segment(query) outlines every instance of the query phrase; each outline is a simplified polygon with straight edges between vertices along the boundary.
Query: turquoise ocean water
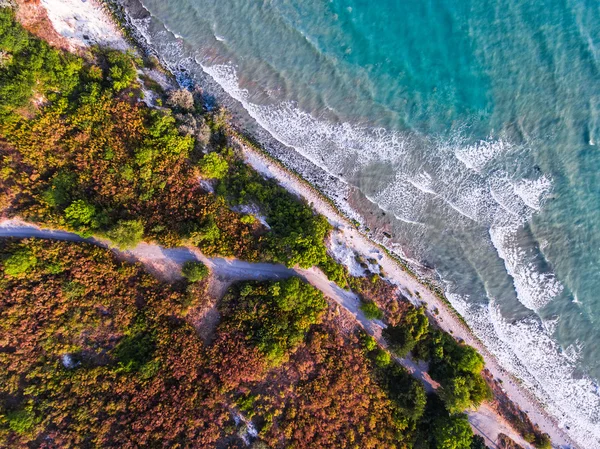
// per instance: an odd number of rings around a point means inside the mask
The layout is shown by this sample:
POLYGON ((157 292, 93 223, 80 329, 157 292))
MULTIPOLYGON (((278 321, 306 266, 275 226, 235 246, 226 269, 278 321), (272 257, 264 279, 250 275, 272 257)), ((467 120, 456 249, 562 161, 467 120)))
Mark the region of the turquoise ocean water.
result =
POLYGON ((500 361, 540 398, 583 447, 600 448, 600 237, 600 3, 581 0, 379 0, 254 0, 142 0, 145 11, 129 3, 135 24, 167 62, 200 82, 218 101, 231 107, 243 125, 260 137, 288 145, 272 151, 314 182, 352 215, 380 230, 375 233, 390 249, 435 271, 454 305, 500 361))

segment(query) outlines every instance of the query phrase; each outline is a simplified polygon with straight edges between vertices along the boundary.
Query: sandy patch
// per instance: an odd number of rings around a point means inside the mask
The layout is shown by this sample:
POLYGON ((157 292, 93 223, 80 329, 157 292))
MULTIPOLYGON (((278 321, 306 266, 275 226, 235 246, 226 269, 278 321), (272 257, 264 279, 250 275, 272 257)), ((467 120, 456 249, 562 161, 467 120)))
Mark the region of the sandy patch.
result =
POLYGON ((101 4, 94 0, 40 0, 41 5, 45 8, 49 19, 57 33, 69 42, 70 49, 75 50, 94 44, 124 50, 129 48, 119 29, 105 12, 101 4))

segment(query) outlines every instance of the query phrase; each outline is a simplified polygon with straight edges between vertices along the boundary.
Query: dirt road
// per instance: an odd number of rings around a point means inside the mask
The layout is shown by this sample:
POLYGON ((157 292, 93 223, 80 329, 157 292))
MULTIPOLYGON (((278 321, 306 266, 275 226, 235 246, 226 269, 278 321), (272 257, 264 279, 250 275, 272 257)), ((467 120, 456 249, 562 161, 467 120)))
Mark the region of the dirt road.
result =
MULTIPOLYGON (((315 268, 305 269, 290 269, 282 265, 265 263, 251 263, 235 259, 215 258, 208 258, 197 250, 185 247, 169 249, 152 244, 142 243, 132 250, 122 251, 112 247, 108 241, 94 238, 83 238, 73 233, 40 228, 19 220, 0 220, 0 238, 35 238, 88 243, 111 249, 118 257, 134 262, 142 262, 150 272, 167 279, 173 279, 180 277, 181 265, 187 261, 200 260, 212 270, 213 275, 227 281, 250 280, 274 280, 298 276, 317 288, 326 296, 348 311, 369 334, 373 335, 381 346, 386 347, 387 343, 382 337, 382 331, 385 326, 380 320, 368 320, 359 308, 360 304, 359 298, 353 292, 342 289, 327 278, 322 271, 315 268)), ((475 432, 483 436, 490 447, 494 447, 499 433, 506 434, 525 448, 532 449, 529 444, 490 408, 484 405, 477 410, 468 412, 469 420, 475 432)), ((431 379, 423 366, 408 358, 394 359, 408 370, 412 375, 421 381, 428 392, 434 391, 439 385, 431 379)))

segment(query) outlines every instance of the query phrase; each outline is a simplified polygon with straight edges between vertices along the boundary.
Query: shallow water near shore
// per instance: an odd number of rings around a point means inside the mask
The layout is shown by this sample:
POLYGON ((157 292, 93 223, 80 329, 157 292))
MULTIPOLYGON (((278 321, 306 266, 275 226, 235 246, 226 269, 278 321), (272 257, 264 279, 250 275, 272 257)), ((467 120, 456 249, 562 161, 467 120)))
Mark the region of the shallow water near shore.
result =
POLYGON ((519 0, 380 1, 376 6, 364 0, 301 1, 273 0, 264 2, 191 0, 142 0, 146 11, 129 5, 136 26, 172 68, 181 68, 233 111, 240 124, 268 144, 273 138, 288 147, 270 146, 274 154, 318 186, 352 216, 378 229, 374 236, 404 256, 436 271, 451 301, 502 364, 534 392, 583 447, 600 447, 600 296, 595 292, 600 283, 600 164, 600 84, 597 77, 600 66, 600 11, 594 2, 548 0, 536 3, 519 0))

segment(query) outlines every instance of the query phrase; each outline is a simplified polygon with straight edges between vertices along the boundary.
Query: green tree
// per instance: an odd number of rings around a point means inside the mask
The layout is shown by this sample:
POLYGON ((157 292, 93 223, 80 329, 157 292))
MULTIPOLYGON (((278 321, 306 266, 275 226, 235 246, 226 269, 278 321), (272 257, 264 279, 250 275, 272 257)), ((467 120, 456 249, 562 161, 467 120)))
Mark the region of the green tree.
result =
POLYGON ((117 225, 107 232, 107 237, 122 250, 133 248, 139 244, 142 240, 144 235, 144 226, 141 220, 122 220, 117 223, 117 225))
POLYGON ((473 435, 473 438, 471 444, 470 449, 487 449, 484 438, 479 435, 473 435))
POLYGON ((75 228, 81 228, 79 227, 90 225, 94 219, 96 212, 95 207, 84 200, 76 200, 68 206, 65 210, 65 216, 69 224, 71 224, 75 228))
POLYGON ((366 318, 372 320, 376 319, 380 320, 384 317, 384 313, 377 306, 374 302, 365 302, 361 304, 360 308, 364 313, 366 318))
POLYGON ((448 363, 451 370, 455 372, 478 374, 481 372, 484 366, 484 358, 473 347, 463 344, 458 344, 451 335, 445 334, 443 340, 443 347, 444 357, 448 363))
POLYGON ((395 363, 391 363, 386 367, 380 367, 378 375, 379 378, 378 383, 384 388, 394 405, 394 415, 396 420, 407 426, 410 420, 415 424, 420 420, 424 413, 427 402, 427 397, 423 385, 409 374, 405 369, 395 363))
POLYGON ((439 418, 434 422, 433 431, 434 444, 435 449, 470 449, 473 436, 473 433, 465 414, 451 416, 439 418))
POLYGON ((470 392, 470 397, 472 406, 477 407, 483 402, 491 400, 493 396, 491 390, 482 376, 478 373, 479 374, 472 374, 468 375, 469 380, 470 392))
POLYGON ((70 203, 71 193, 77 186, 77 181, 75 173, 64 171, 59 171, 52 180, 50 187, 43 193, 43 199, 50 207, 54 208, 63 207, 70 203))
POLYGON ((183 276, 191 283, 198 282, 205 279, 210 273, 208 267, 199 261, 188 261, 183 264, 182 271, 183 276))
POLYGON ((469 407, 477 407, 484 401, 491 398, 491 392, 481 374, 484 364, 483 357, 472 347, 459 343, 450 335, 437 330, 432 332, 430 340, 432 359, 430 365, 430 375, 442 385, 442 395, 446 408, 451 412, 458 412, 469 407))
POLYGON ((381 368, 383 368, 389 366, 392 362, 391 356, 390 356, 389 352, 386 351, 382 349, 378 349, 375 354, 374 357, 374 361, 377 366, 381 368))
POLYGON ((137 79, 137 71, 133 59, 127 54, 117 50, 113 50, 106 53, 106 58, 109 65, 108 74, 114 88, 117 92, 133 86, 137 79))
POLYGON ((229 167, 227 161, 221 156, 215 152, 211 152, 202 158, 199 163, 199 167, 202 175, 207 178, 214 179, 220 179, 224 178, 228 171, 229 167))
POLYGON ((472 404, 470 393, 470 383, 468 378, 460 376, 451 379, 445 383, 440 392, 440 396, 444 402, 446 409, 452 414, 461 412, 470 407, 472 404))
POLYGON ((38 261, 36 257, 30 249, 23 248, 16 251, 4 261, 4 273, 13 277, 18 277, 24 274, 32 268, 35 267, 38 261))
POLYGON ((383 334, 389 344, 393 352, 400 357, 405 357, 409 352, 413 350, 417 343, 424 339, 428 333, 429 325, 428 319, 421 308, 411 307, 405 314, 401 323, 395 326, 390 326, 383 330, 383 334))
POLYGON ((391 350, 399 357, 406 357, 416 344, 416 342, 411 332, 409 327, 402 325, 396 326, 389 326, 383 330, 382 334, 388 343, 391 350))

